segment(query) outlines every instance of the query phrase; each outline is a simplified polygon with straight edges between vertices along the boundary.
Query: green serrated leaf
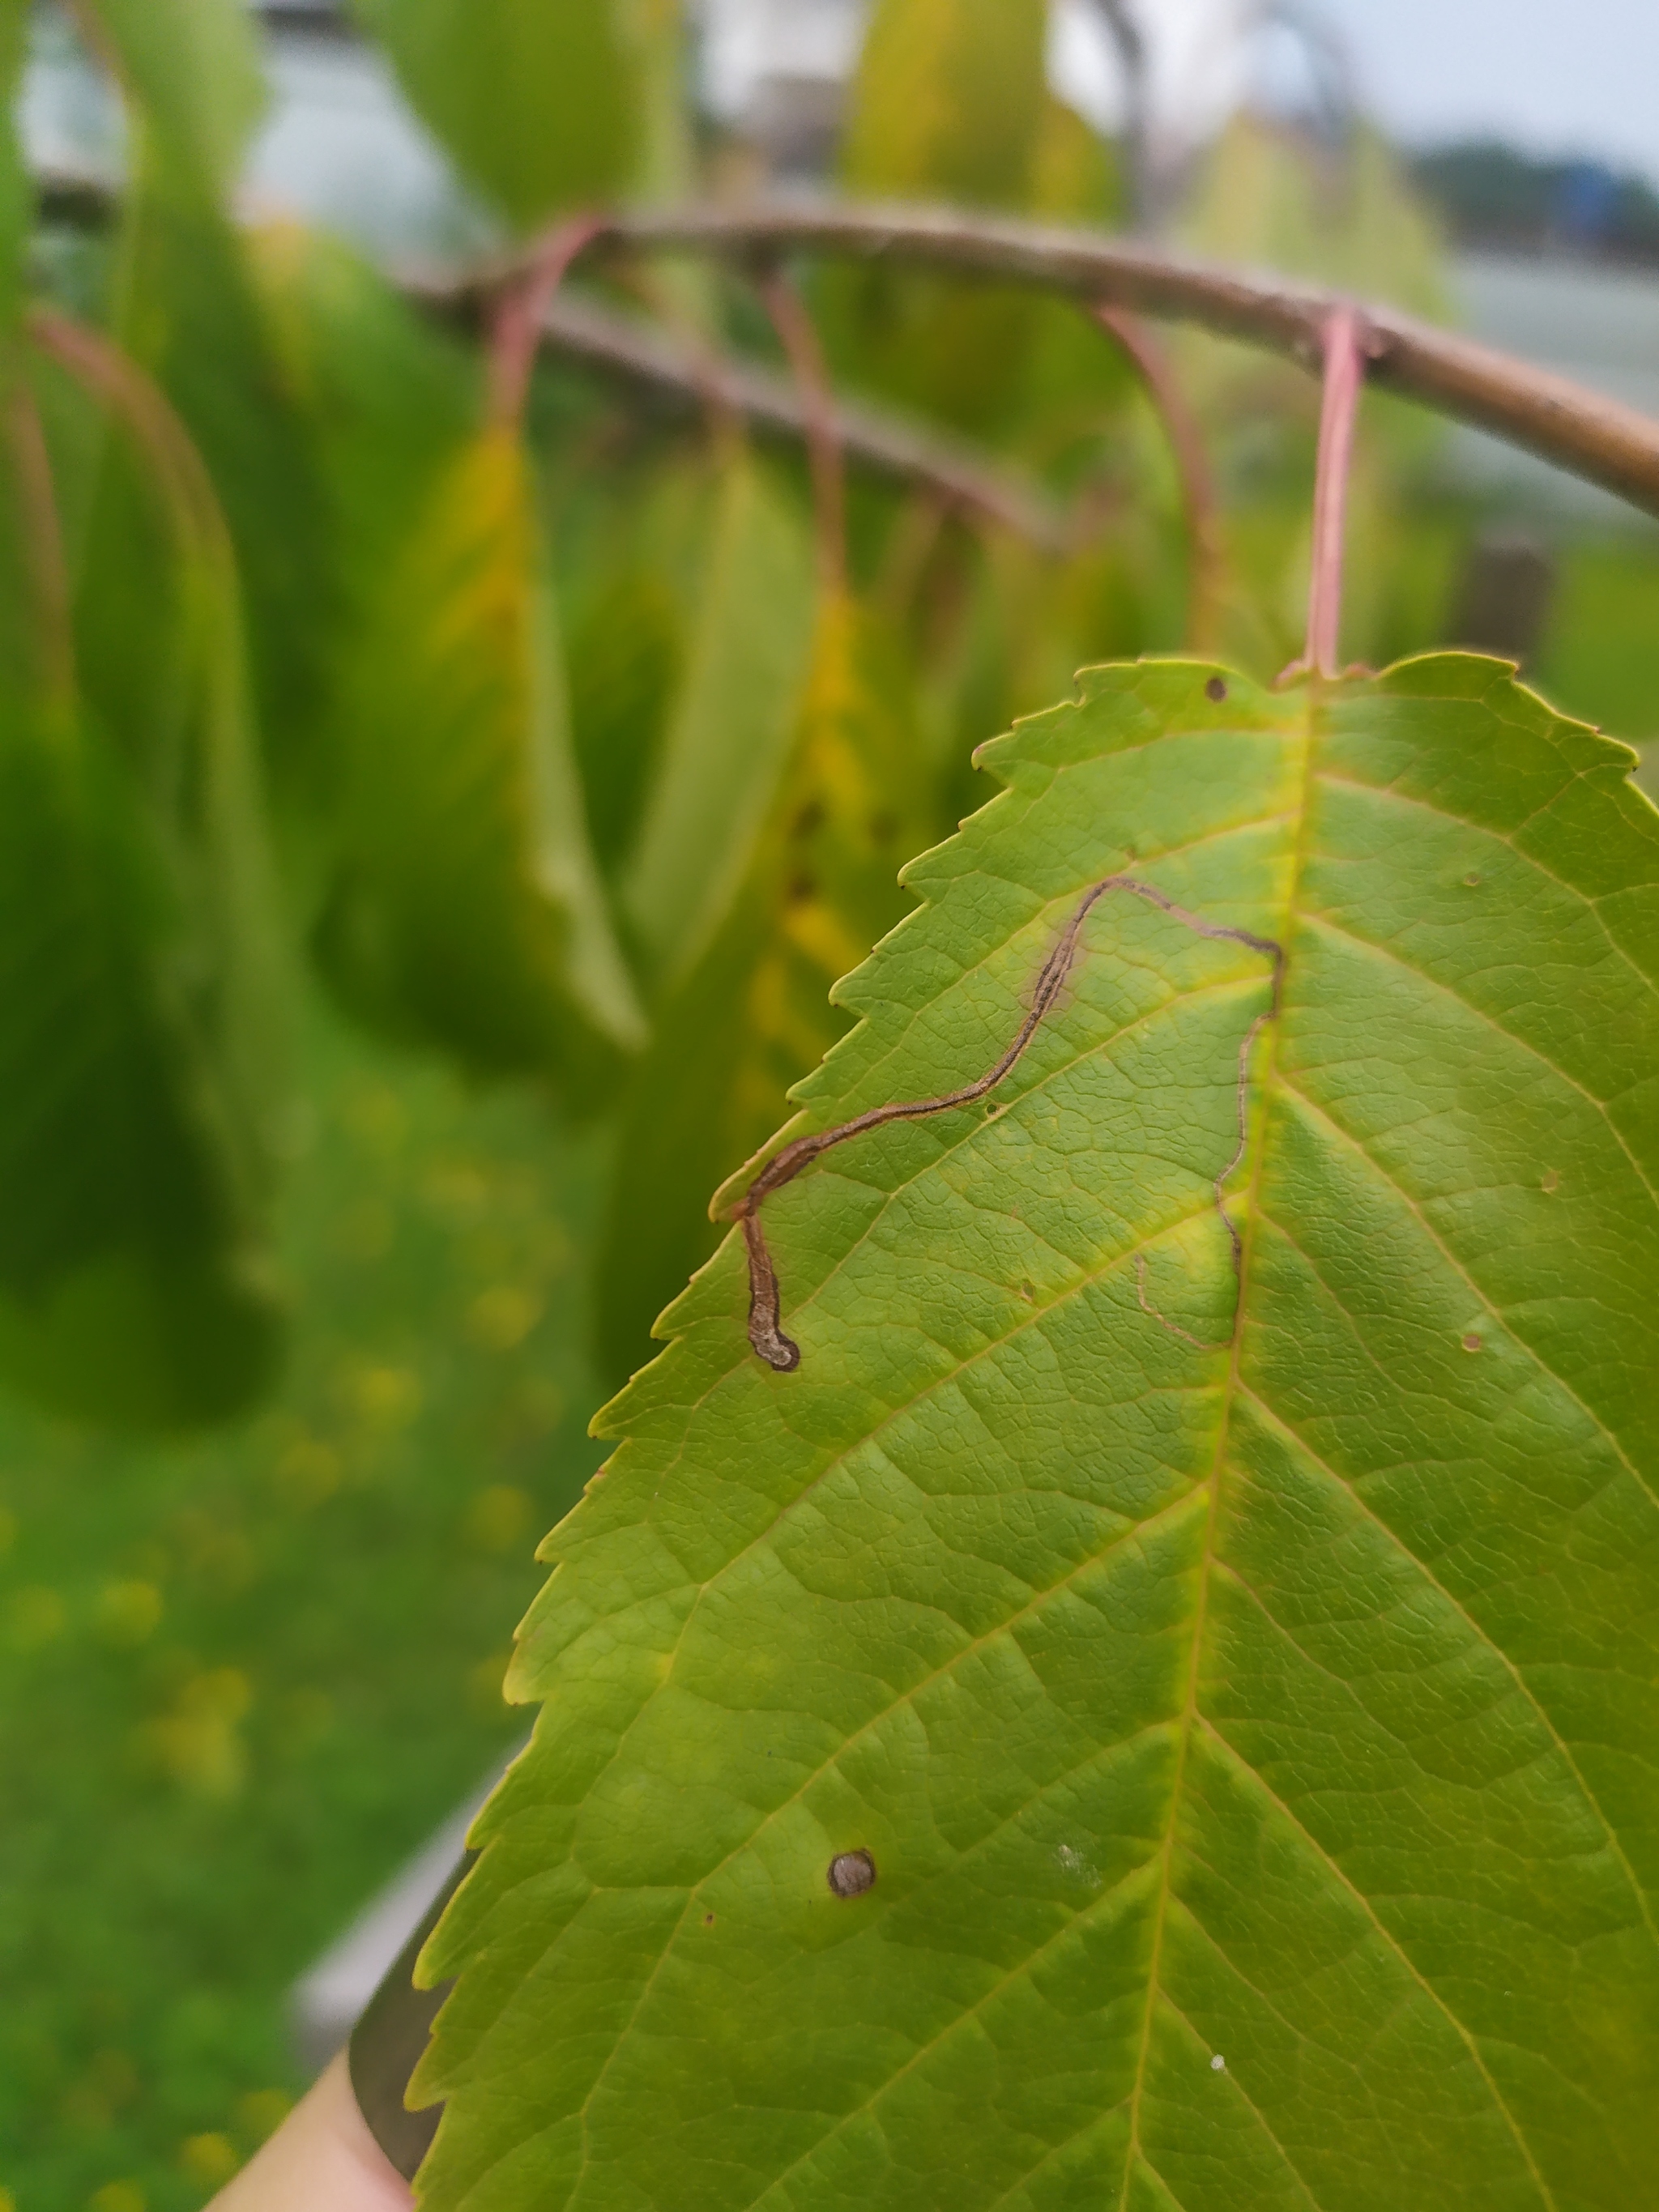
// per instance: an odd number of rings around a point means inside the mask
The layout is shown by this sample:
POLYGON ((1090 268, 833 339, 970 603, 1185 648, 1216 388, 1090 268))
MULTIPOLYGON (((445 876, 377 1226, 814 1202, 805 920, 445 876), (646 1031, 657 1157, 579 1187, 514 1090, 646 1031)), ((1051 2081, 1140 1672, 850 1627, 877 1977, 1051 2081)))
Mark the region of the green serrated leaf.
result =
MULTIPOLYGON (((563 209, 607 200, 630 183, 640 161, 646 129, 647 83, 639 30, 621 0, 356 0, 363 26, 388 52, 407 97, 469 178, 483 188, 519 228, 529 229, 563 209)), ((660 38, 678 27, 661 21, 651 26, 660 38)))
POLYGON ((422 1960, 432 1983, 459 1972, 412 2094, 448 2100, 417 2191, 428 2212, 670 2205, 691 2212, 1022 2212, 1340 2207, 1346 2212, 1627 2212, 1650 2197, 1659 2085, 1659 814, 1628 784, 1629 751, 1557 717, 1496 662, 1440 655, 1371 679, 1285 694, 1188 662, 1109 668, 989 752, 1006 791, 908 876, 927 902, 843 988, 862 1022, 803 1093, 812 1127, 963 1085, 1005 1052, 1086 891, 1125 870, 1192 918, 1124 890, 1092 907, 1069 981, 1008 1079, 981 1105, 869 1131, 769 1197, 763 1215, 800 1367, 779 1374, 750 1353, 742 1249, 732 1240, 666 1319, 675 1341, 605 1417, 622 1447, 544 1553, 558 1568, 525 1626, 511 1691, 544 1704, 537 1735, 473 1832, 484 1852, 422 1960))
POLYGON ((526 455, 515 432, 501 427, 475 437, 445 470, 398 558, 390 566, 348 690, 337 884, 319 940, 325 964, 350 1004, 386 1028, 442 1043, 487 1071, 556 1071, 585 1085, 617 1050, 636 1049, 645 1034, 631 980, 615 942, 586 833, 569 741, 550 602, 542 570, 526 455))
POLYGON ((891 643, 868 612, 833 599, 822 613, 793 760, 741 893, 708 951, 657 1012, 651 1048, 635 1072, 623 1117, 596 1276, 597 1334, 605 1370, 619 1382, 647 1357, 654 1319, 720 1238, 708 1213, 708 1194, 761 1146, 787 1113, 789 1089, 812 1069, 850 1022, 832 1000, 832 988, 908 910, 896 862, 933 830, 921 744, 891 643))
POLYGON ((814 585, 811 546, 803 518, 750 458, 739 455, 726 468, 706 558, 706 574, 683 687, 664 741, 660 769, 646 805, 636 846, 622 874, 622 903, 651 965, 664 985, 683 977, 707 948, 738 895, 788 756, 811 638, 814 585))

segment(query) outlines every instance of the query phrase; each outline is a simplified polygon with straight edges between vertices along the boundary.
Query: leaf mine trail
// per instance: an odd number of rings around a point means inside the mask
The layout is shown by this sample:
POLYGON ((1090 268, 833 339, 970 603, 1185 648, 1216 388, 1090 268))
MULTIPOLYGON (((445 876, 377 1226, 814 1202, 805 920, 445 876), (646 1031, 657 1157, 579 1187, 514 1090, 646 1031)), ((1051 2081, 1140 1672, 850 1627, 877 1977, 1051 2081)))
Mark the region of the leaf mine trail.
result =
MULTIPOLYGON (((805 1135, 784 1148, 763 1169, 729 1215, 742 1224, 750 1279, 749 1341, 761 1359, 781 1373, 799 1367, 801 1350, 781 1328, 781 1285, 760 1216, 763 1201, 831 1148, 896 1121, 921 1119, 976 1103, 1001 1083, 1022 1058, 1043 1020, 1057 1001, 1077 955, 1084 926, 1093 908, 1108 895, 1121 891, 1146 900, 1205 939, 1237 943, 1273 959, 1273 994, 1270 1007, 1251 1024, 1240 1047, 1237 1085, 1238 1143, 1235 1153, 1213 1181, 1216 1209, 1230 1236, 1236 1273, 1242 1264, 1243 1237, 1225 1204, 1224 1188, 1243 1158, 1248 1141, 1248 1090, 1250 1054, 1261 1030, 1279 1013, 1286 956, 1282 944, 1243 929, 1206 922, 1147 881, 1117 872, 1095 882, 1082 896, 1038 976, 1030 1011, 1013 1042, 982 1077, 942 1096, 879 1106, 827 1130, 805 1135)), ((1146 1298, 1144 1261, 1138 1267, 1138 1294, 1144 1310, 1162 1326, 1204 1351, 1213 1350, 1164 1318, 1146 1298)))

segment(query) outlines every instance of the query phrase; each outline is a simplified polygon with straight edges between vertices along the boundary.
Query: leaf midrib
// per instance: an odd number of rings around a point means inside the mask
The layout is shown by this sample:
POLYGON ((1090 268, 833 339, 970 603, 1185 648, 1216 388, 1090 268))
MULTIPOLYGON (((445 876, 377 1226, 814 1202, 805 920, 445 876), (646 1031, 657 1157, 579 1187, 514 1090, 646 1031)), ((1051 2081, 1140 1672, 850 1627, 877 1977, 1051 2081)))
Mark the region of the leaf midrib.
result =
POLYGON ((1180 1742, 1160 1859, 1160 1875, 1145 2006, 1130 2105, 1130 2125, 1117 2212, 1127 2212, 1136 2164, 1141 2160, 1140 2122, 1154 2014, 1159 1997, 1163 1948, 1173 1881, 1174 1848, 1192 1741, 1199 1720, 1200 1678, 1219 1514, 1222 1475, 1230 1444, 1232 1412, 1240 1389, 1242 1353, 1254 1272, 1261 1187, 1284 1027, 1295 981, 1292 948, 1307 860, 1316 768, 1315 717, 1321 691, 1316 678, 1310 682, 1302 719, 1302 754, 1296 808, 1286 818, 1294 823, 1283 911, 1276 933, 1283 962, 1274 1018, 1267 1028, 1267 1042, 1238 1257, 1238 1290, 1227 1373, 1222 1386, 1215 1449, 1206 1481, 1207 1505, 1204 1544, 1200 1562, 1180 1742))

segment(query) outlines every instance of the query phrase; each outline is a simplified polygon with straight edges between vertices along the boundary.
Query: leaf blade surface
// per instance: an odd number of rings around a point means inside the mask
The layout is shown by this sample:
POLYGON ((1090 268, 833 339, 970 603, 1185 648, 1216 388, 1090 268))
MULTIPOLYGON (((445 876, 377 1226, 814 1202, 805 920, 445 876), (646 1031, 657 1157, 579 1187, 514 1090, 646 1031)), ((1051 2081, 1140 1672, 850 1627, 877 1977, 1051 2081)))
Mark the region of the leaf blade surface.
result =
POLYGON ((1066 996, 986 1107, 886 1127, 830 1153, 765 1205, 799 1370, 775 1375, 747 1352, 741 1254, 728 1243, 665 1320, 674 1340, 607 1417, 622 1449, 544 1551, 559 1567, 525 1626, 514 1690, 546 1703, 536 1738, 479 1826, 485 1855, 426 1955, 434 1978, 461 1971, 416 2089, 449 2101, 421 2187, 431 2206, 1006 2207, 1461 2206, 1579 2212, 1639 2202, 1659 2075, 1658 1516, 1650 1392, 1659 1226, 1648 1181, 1659 823, 1626 786, 1627 754, 1553 714, 1493 663, 1443 655, 1307 701, 1182 663, 1091 671, 1080 697, 988 750, 1006 793, 908 875, 927 902, 842 989, 863 1020, 801 1092, 815 1126, 954 1088, 991 1064, 1019 1026, 1036 975, 1088 885, 1126 868, 1211 924, 1277 939, 1287 953, 1282 1005, 1252 1058, 1249 1144, 1228 1194, 1244 1240, 1239 1276, 1211 1186, 1236 1145, 1240 1042, 1271 1000, 1269 963, 1127 896, 1098 904, 1066 996), (836 1898, 826 1869, 860 1849, 878 1869, 867 1895, 836 1898))

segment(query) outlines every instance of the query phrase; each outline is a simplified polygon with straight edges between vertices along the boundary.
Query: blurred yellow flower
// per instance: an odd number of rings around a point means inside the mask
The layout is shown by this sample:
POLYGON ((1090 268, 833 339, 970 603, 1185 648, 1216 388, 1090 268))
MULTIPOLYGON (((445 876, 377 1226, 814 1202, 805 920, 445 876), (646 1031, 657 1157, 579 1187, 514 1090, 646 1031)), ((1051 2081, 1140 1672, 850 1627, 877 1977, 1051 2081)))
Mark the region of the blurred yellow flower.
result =
POLYGON ((199 1673, 184 1684, 172 1712, 147 1723, 137 1732, 140 1754, 186 1789, 204 1796, 220 1798, 235 1796, 246 1781, 246 1753, 239 1729, 252 1703, 252 1685, 240 1669, 222 1668, 199 1673))
POLYGON ((290 1443, 277 1460, 273 1473, 273 1486, 281 1502, 296 1510, 306 1510, 326 1501, 340 1486, 343 1470, 339 1453, 331 1445, 309 1436, 301 1436, 290 1443))
POLYGON ((230 2139, 222 2133, 205 2133, 187 2137, 179 2148, 179 2161, 181 2167, 192 2180, 208 2188, 220 2186, 235 2173, 243 2161, 230 2139))
POLYGON ((144 1580, 124 1580, 106 1583, 99 1596, 94 1616, 99 1633, 105 1641, 118 1647, 136 1647, 147 1640, 159 1626, 165 1608, 161 1594, 154 1583, 144 1580))
POLYGON ((89 2200, 89 2212, 147 2212, 147 2199, 143 2191, 136 2182, 125 2179, 108 2183, 96 2191, 89 2200))
POLYGON ((292 2109, 293 2101, 283 2090, 274 2088, 245 2093, 238 2098, 235 2106, 235 2122, 243 2133, 258 2143, 269 2138, 292 2109))
POLYGON ((347 1367, 340 1376, 340 1395, 346 1406, 365 1426, 388 1431, 407 1425, 420 1412, 422 1393, 418 1377, 410 1370, 380 1365, 366 1364, 347 1367))
POLYGON ((485 1290, 472 1300, 466 1313, 465 1327, 468 1338, 485 1350, 501 1352, 514 1350, 524 1341, 542 1316, 542 1303, 537 1296, 519 1285, 502 1284, 485 1290))

